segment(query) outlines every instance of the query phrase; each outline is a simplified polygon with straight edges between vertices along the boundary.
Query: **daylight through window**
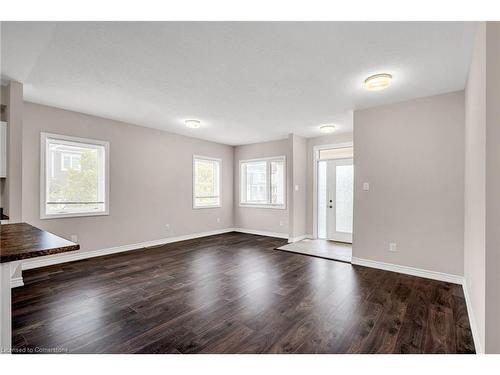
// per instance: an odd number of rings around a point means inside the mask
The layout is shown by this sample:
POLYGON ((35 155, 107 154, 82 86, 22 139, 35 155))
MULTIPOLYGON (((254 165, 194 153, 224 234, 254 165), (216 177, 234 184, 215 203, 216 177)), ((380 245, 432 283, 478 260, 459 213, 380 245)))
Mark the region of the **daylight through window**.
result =
POLYGON ((193 161, 193 208, 202 208, 219 207, 221 206, 220 183, 221 160, 219 159, 198 156, 194 156, 193 161))
POLYGON ((242 205, 277 208, 285 208, 285 189, 286 185, 285 176, 285 157, 276 157, 276 158, 253 160, 240 161, 240 204, 242 205))
POLYGON ((109 143, 105 142, 51 134, 42 133, 42 169, 41 218, 72 216, 103 215, 108 213, 108 189, 107 166, 109 143))

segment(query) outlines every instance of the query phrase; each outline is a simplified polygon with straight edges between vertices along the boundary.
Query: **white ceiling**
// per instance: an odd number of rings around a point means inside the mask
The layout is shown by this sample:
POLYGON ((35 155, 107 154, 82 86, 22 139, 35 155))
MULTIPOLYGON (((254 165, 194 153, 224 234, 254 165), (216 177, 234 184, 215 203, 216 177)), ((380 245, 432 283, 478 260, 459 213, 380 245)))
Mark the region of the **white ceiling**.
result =
POLYGON ((3 22, 1 31, 2 51, 2 80, 13 79, 24 83, 25 100, 54 106, 233 145, 284 138, 290 132, 307 137, 320 135, 319 124, 334 123, 339 132, 352 131, 352 110, 463 89, 470 61, 476 24, 463 22, 136 22, 19 22, 9 23, 3 22), (370 74, 388 72, 394 75, 393 86, 381 92, 366 92, 361 85, 370 74), (202 129, 186 129, 183 124, 185 118, 201 119, 202 129))

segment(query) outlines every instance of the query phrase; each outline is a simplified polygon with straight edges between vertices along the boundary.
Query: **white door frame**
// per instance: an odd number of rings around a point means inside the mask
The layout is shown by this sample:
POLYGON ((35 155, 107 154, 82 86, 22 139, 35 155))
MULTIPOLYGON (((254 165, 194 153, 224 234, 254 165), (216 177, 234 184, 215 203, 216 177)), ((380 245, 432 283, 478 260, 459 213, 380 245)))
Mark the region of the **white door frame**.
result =
POLYGON ((318 239, 318 224, 317 220, 318 210, 318 183, 317 178, 318 172, 319 150, 340 148, 353 147, 353 142, 341 142, 343 143, 338 143, 313 146, 313 232, 312 234, 314 239, 318 239))

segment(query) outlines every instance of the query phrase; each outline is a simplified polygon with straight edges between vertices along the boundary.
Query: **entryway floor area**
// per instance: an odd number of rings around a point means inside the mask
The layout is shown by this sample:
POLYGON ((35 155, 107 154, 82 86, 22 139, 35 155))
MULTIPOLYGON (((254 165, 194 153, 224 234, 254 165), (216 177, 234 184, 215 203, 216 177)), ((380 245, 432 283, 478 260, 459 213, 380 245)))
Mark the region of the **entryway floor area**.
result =
POLYGON ((344 243, 336 242, 323 239, 305 239, 300 241, 282 246, 276 249, 292 252, 329 259, 341 261, 350 263, 352 258, 352 245, 344 243))

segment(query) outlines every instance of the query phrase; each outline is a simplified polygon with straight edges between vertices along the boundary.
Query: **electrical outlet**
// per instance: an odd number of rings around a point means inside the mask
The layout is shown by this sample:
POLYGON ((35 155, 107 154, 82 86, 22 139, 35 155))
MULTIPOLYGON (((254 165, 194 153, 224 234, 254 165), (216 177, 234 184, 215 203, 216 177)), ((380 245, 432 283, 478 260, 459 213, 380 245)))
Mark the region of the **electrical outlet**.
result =
POLYGON ((368 191, 370 190, 370 186, 368 182, 364 182, 363 185, 363 191, 368 191))
POLYGON ((79 242, 78 241, 78 236, 76 234, 72 234, 71 237, 71 241, 75 243, 79 242))
POLYGON ((397 252, 397 244, 395 243, 389 243, 389 251, 392 252, 397 252))
POLYGON ((283 226, 284 224, 283 220, 280 220, 279 223, 280 226, 283 226))
POLYGON ((216 219, 217 223, 220 223, 222 221, 220 220, 222 219, 218 218, 216 219))

